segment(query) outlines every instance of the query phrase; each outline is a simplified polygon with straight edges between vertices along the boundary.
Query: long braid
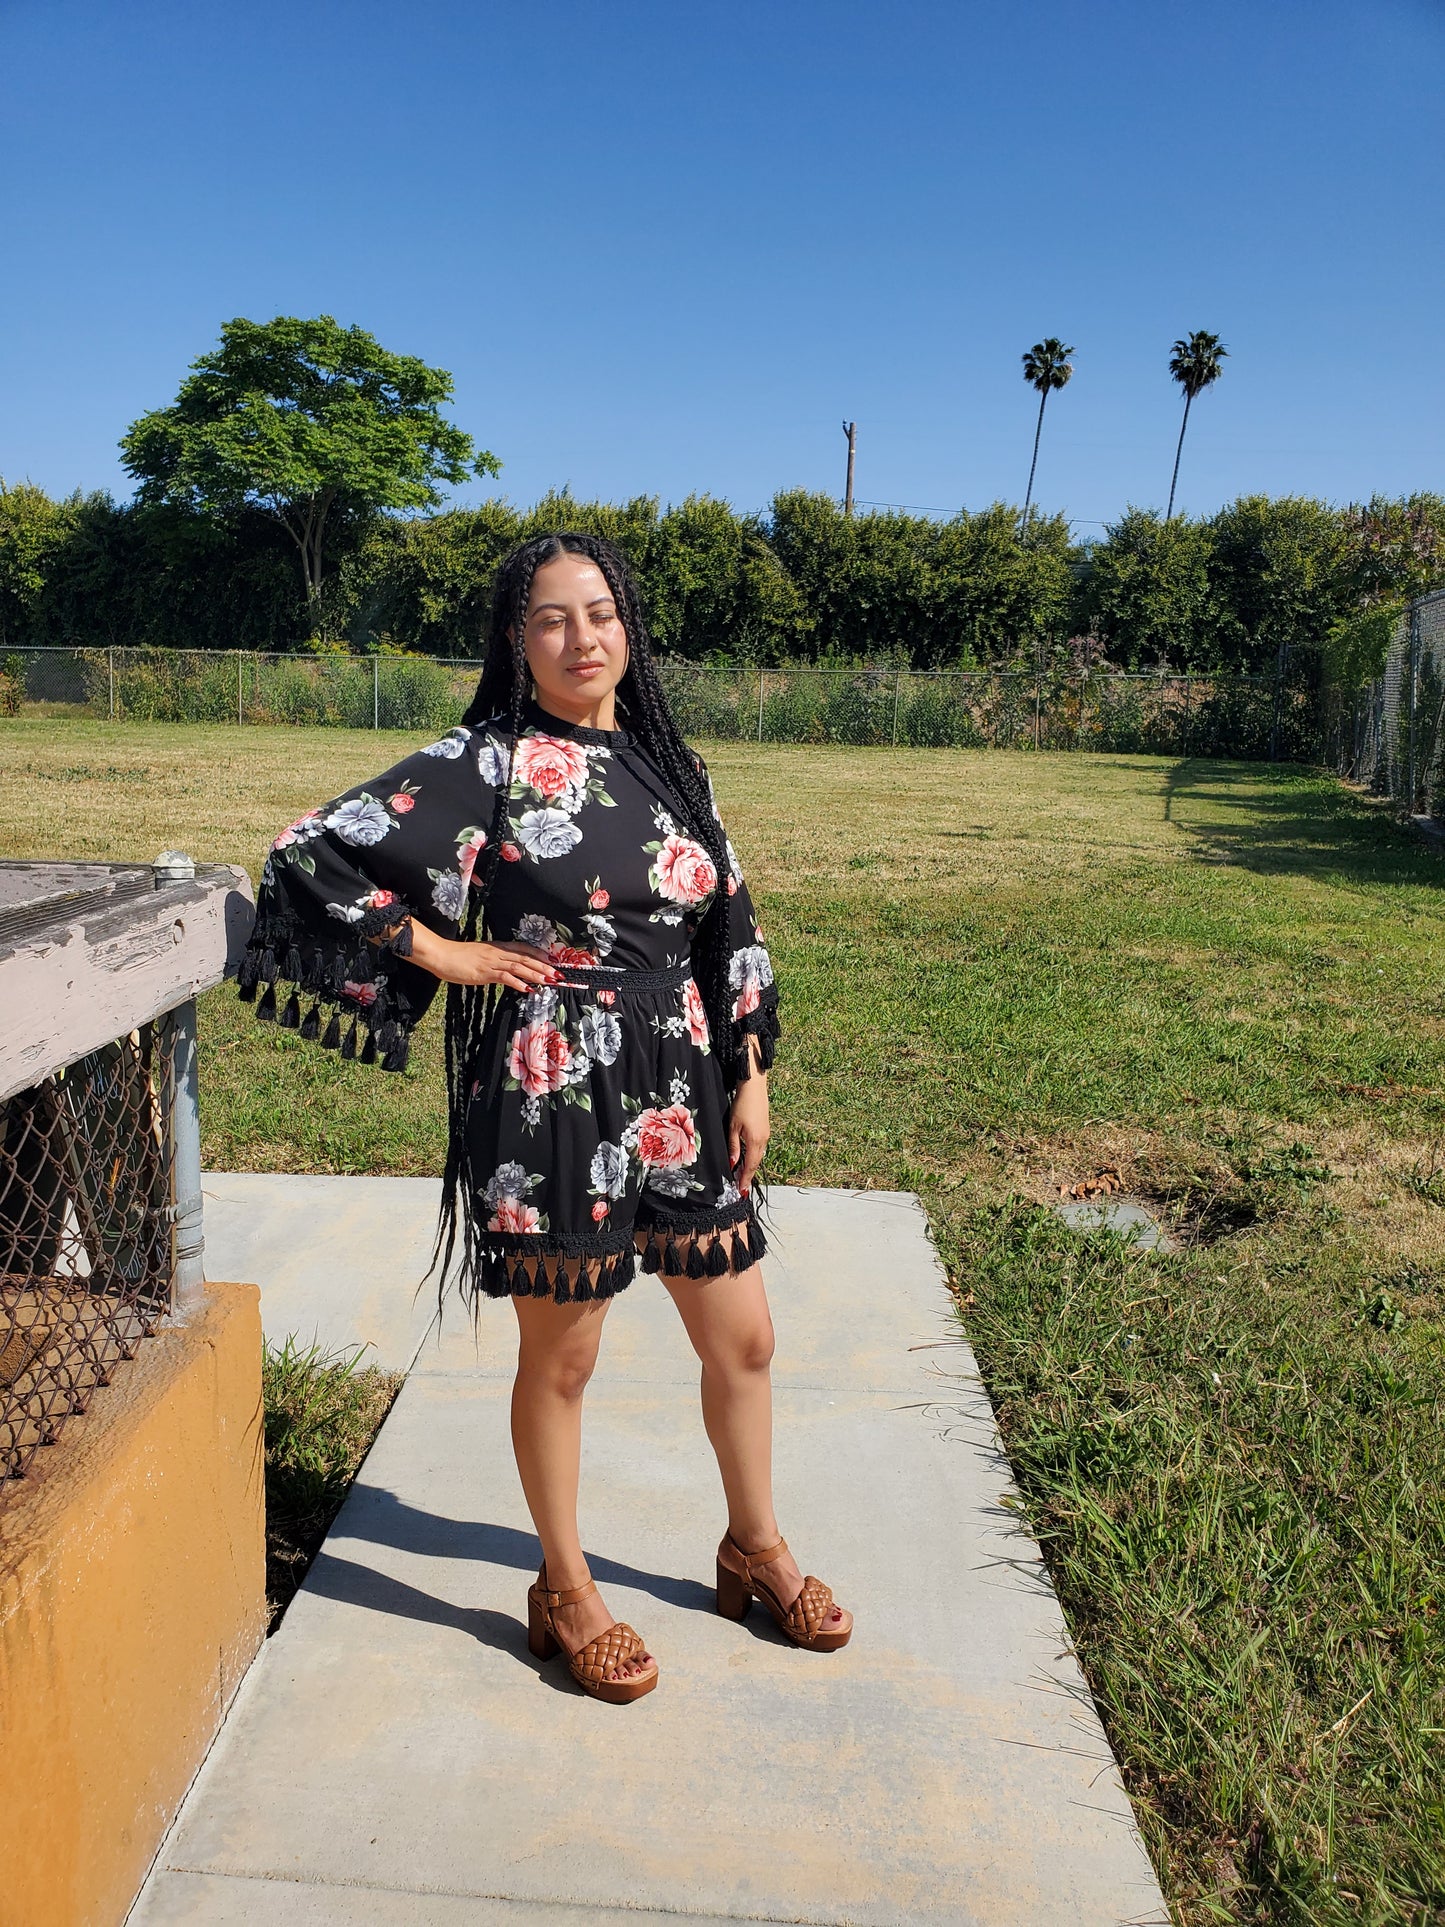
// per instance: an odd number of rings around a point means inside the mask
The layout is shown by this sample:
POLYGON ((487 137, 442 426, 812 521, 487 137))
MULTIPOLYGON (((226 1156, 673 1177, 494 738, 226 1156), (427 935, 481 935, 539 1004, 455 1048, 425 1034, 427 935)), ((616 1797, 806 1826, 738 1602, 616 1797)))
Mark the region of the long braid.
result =
MULTIPOLYGON (((625 556, 605 538, 569 531, 534 538, 511 552, 498 567, 491 599, 483 671, 462 722, 469 727, 494 723, 507 713, 507 771, 498 791, 487 843, 473 879, 462 936, 468 942, 477 936, 508 830, 512 762, 531 685, 522 636, 536 570, 562 553, 580 554, 595 563, 606 579, 628 638, 629 662, 615 694, 627 728, 655 762, 694 837, 709 852, 719 883, 693 939, 698 981, 728 1090, 750 1071, 748 1050, 733 1056, 726 884, 730 868, 725 836, 715 811, 701 760, 687 746, 672 715, 652 652, 637 586, 625 556)), ((439 1293, 444 1293, 460 1220, 463 1233, 462 1291, 472 1293, 474 1187, 467 1181, 465 1127, 473 1056, 498 994, 493 988, 449 986, 446 1007, 446 1064, 449 1106, 449 1142, 433 1270, 440 1261, 439 1293)))

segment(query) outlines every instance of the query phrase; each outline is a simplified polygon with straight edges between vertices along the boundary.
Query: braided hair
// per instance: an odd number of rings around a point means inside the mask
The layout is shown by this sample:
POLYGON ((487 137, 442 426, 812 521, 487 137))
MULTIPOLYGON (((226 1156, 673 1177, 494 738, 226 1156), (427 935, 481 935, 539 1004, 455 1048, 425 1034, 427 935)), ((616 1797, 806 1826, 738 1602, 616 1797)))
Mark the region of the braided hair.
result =
MULTIPOLYGON (((507 770, 497 789, 493 818, 469 896, 462 940, 476 940, 508 830, 512 762, 532 684, 524 647, 525 621, 537 569, 567 553, 593 562, 605 577, 628 640, 628 662, 615 694, 620 718, 660 771, 690 834, 707 850, 720 883, 693 937, 695 973, 714 1039, 729 1040, 732 1030, 726 891, 729 855, 702 761, 685 743, 670 709, 650 646, 637 583, 621 550, 602 537, 568 530, 530 539, 509 552, 494 577, 482 674, 462 722, 471 727, 506 717, 507 770)), ((447 991, 445 1033, 449 1136, 441 1213, 433 1269, 440 1260, 440 1289, 444 1289, 460 1225, 463 1232, 463 1292, 472 1285, 466 1273, 472 1247, 472 1188, 466 1181, 465 1122, 473 1056, 498 993, 494 987, 450 985, 447 991)), ((729 1091, 751 1070, 746 1039, 741 1054, 720 1048, 719 1057, 729 1091)))

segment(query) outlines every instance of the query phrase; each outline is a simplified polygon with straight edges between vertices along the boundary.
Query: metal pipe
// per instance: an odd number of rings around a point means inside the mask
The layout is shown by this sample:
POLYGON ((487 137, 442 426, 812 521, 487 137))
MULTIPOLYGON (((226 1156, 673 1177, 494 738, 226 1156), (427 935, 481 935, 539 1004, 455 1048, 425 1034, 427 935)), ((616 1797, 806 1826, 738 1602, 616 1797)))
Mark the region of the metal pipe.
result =
POLYGON ((181 1313, 199 1303, 204 1285, 203 1253, 204 1249, 197 1053, 196 1007, 193 999, 164 1014, 158 1026, 163 1076, 163 1113, 169 1153, 172 1226, 172 1309, 181 1313))

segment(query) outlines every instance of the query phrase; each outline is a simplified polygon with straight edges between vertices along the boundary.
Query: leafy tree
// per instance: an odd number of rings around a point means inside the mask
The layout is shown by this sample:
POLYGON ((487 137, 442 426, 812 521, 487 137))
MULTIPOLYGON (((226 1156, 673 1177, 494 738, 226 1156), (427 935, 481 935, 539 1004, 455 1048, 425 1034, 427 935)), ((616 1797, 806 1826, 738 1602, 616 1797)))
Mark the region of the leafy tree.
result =
POLYGON ((73 524, 79 496, 64 503, 53 500, 45 491, 29 482, 8 486, 0 478, 0 645, 14 645, 32 638, 36 617, 57 552, 63 548, 73 524))
POLYGON ((1076 351, 1056 337, 1048 337, 1035 345, 1022 356, 1024 379, 1041 395, 1022 521, 1027 526, 1045 406, 1049 393, 1066 385, 1074 370, 1069 358, 1076 351))
POLYGON ((1132 666, 1165 664, 1190 670, 1208 664, 1212 655, 1213 631, 1210 572, 1213 539, 1208 525, 1180 518, 1165 520, 1156 511, 1131 507, 1120 521, 1109 526, 1104 541, 1094 545, 1085 601, 1089 619, 1115 658, 1132 666))
POLYGON ((1180 460, 1191 405, 1196 396, 1219 378, 1222 372, 1222 361, 1228 354, 1217 335, 1197 330, 1187 337, 1176 340, 1170 358, 1170 374, 1184 389, 1185 405, 1171 483, 1166 519, 1172 517, 1180 460))
POLYGON ((1239 498, 1211 520, 1210 574, 1218 646, 1222 661, 1241 667, 1283 672, 1293 653, 1315 657, 1348 601, 1341 582, 1346 543, 1340 515, 1328 505, 1311 498, 1254 495, 1239 498))
POLYGON ((451 375, 413 358, 390 353, 365 331, 324 316, 309 321, 283 316, 263 325, 239 318, 223 326, 220 348, 198 359, 171 407, 151 412, 133 424, 121 441, 124 465, 140 484, 138 498, 144 506, 167 504, 227 517, 254 506, 278 518, 298 551, 313 626, 320 627, 329 528, 372 511, 437 508, 442 499, 439 485, 498 472, 500 464, 439 412, 452 393, 451 375))

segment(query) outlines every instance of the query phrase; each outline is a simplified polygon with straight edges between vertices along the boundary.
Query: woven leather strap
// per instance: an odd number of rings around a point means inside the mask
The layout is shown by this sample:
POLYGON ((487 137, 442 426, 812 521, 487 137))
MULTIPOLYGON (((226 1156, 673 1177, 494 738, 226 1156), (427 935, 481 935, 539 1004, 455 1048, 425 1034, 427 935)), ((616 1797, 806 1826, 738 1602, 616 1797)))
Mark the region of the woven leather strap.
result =
POLYGON ((569 1657, 569 1668, 580 1683, 596 1685, 604 1681, 628 1660, 638 1657, 646 1651, 645 1643, 630 1626, 622 1622, 615 1623, 569 1657))
POLYGON ((811 1574, 804 1578, 803 1589, 787 1614, 788 1625, 796 1637, 805 1642, 813 1637, 825 1623, 834 1608, 834 1597, 829 1587, 811 1574))

